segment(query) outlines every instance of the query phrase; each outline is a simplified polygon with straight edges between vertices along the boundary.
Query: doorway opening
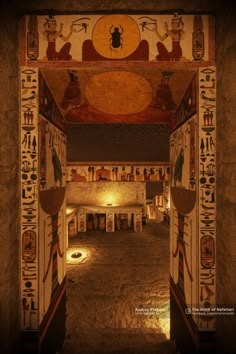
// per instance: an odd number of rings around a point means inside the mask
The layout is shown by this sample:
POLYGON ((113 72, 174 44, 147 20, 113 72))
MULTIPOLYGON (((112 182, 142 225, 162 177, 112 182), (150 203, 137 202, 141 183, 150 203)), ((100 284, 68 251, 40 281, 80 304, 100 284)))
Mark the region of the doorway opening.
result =
MULTIPOLYGON (((100 351, 107 346, 106 350, 113 345, 121 350, 132 350, 132 345, 139 337, 139 347, 142 351, 147 344, 150 350, 156 350, 157 345, 167 345, 171 351, 174 343, 168 341, 170 333, 169 292, 169 259, 170 244, 169 235, 170 201, 169 126, 166 122, 152 123, 84 123, 67 121, 67 130, 67 201, 70 211, 68 215, 67 284, 67 336, 65 340, 65 350, 73 347, 88 348, 93 352, 100 351), (136 221, 141 222, 141 229, 137 229, 136 221), (83 256, 74 259, 73 255, 79 253, 83 256)), ((82 69, 56 70, 42 69, 41 73, 51 92, 57 88, 57 100, 59 107, 70 82, 68 72, 72 71, 78 78, 87 72, 87 77, 94 68, 86 67, 82 69)), ((181 81, 173 91, 176 102, 181 102, 196 72, 192 69, 183 71, 179 69, 172 72, 173 85, 181 81)), ((155 77, 155 85, 157 89, 164 69, 146 67, 144 71, 148 77, 155 77)), ((81 106, 70 108, 75 117, 80 117, 81 106)), ((83 79, 80 85, 80 99, 83 103, 83 79)), ((100 68, 97 72, 108 72, 112 69, 100 68)), ((161 109, 160 114, 168 116, 168 111, 161 109)), ((129 67, 127 73, 134 69, 129 67)))

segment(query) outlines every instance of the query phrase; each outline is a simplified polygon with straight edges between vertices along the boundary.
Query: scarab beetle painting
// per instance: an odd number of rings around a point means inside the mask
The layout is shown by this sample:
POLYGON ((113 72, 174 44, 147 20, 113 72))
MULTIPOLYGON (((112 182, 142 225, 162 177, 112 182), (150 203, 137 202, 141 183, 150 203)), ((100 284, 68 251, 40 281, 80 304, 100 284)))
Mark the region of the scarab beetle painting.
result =
POLYGON ((122 50, 123 44, 123 40, 122 35, 124 32, 124 30, 122 26, 120 24, 119 27, 115 27, 113 24, 110 28, 110 35, 111 33, 110 42, 110 50, 118 48, 121 48, 122 50))

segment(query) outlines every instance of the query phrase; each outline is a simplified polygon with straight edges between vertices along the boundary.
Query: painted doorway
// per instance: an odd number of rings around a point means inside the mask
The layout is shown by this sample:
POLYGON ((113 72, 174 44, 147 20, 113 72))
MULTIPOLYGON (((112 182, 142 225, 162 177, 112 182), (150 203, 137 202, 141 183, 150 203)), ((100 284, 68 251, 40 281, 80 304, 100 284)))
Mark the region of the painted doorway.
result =
MULTIPOLYGON (((211 215, 205 209, 210 207, 208 201, 214 203, 214 180, 214 161, 208 161, 206 154, 214 154, 214 108, 209 106, 209 102, 215 102, 214 69, 208 67, 214 64, 214 58, 212 45, 213 25, 211 16, 177 15, 154 15, 150 23, 146 15, 110 15, 104 16, 91 14, 84 19, 78 15, 60 16, 49 15, 46 19, 41 16, 26 16, 22 22, 22 30, 21 91, 22 165, 22 211, 22 239, 21 260, 26 273, 35 261, 36 279, 30 279, 27 286, 22 272, 22 331, 37 330, 51 303, 52 314, 56 304, 48 300, 44 312, 40 311, 44 303, 37 294, 38 275, 45 263, 38 255, 42 238, 39 224, 24 225, 24 218, 31 224, 34 216, 38 222, 40 213, 37 202, 44 205, 38 184, 43 188, 42 168, 39 176, 35 174, 35 169, 39 168, 36 152, 36 146, 43 146, 43 131, 37 129, 39 120, 38 109, 53 120, 51 129, 57 126, 58 131, 50 136, 49 127, 45 128, 48 140, 54 171, 50 173, 54 189, 50 190, 50 199, 58 201, 58 192, 61 199, 61 207, 64 201, 63 188, 63 153, 55 148, 55 141, 64 135, 64 118, 56 103, 59 96, 59 87, 53 93, 43 84, 36 86, 41 79, 37 72, 39 67, 46 68, 47 72, 67 68, 67 81, 77 94, 74 101, 61 100, 61 108, 67 111, 65 115, 66 119, 75 123, 77 119, 102 119, 101 123, 110 115, 114 119, 124 123, 124 116, 133 122, 169 122, 172 116, 171 128, 173 132, 172 139, 172 198, 178 215, 177 242, 172 244, 175 261, 178 265, 178 278, 175 272, 172 278, 181 294, 173 298, 176 304, 176 309, 182 311, 187 303, 177 299, 185 299, 186 270, 191 283, 193 279, 187 260, 184 236, 187 211, 176 205, 176 195, 181 187, 186 188, 186 177, 189 181, 189 189, 191 193, 196 188, 200 188, 203 199, 196 201, 202 206, 201 233, 202 237, 199 245, 196 240, 196 270, 199 264, 197 253, 201 251, 202 280, 194 287, 199 306, 202 301, 208 301, 208 305, 214 294, 214 284, 204 284, 210 268, 210 276, 215 277, 214 266, 214 235, 214 209, 211 215), (173 110, 173 97, 166 90, 172 81, 172 71, 187 72, 197 69, 201 81, 197 86, 200 90, 196 93, 185 89, 187 96, 182 97, 179 91, 179 110, 175 111, 175 117, 169 113, 173 110), (127 81, 132 83, 133 98, 138 90, 141 100, 133 100, 131 105, 122 106, 121 102, 125 99, 129 90, 124 92, 114 105, 107 106, 107 100, 102 100, 94 93, 103 81, 107 84, 101 89, 107 88, 102 97, 111 94, 111 98, 118 97, 127 81), (81 64, 85 72, 89 62, 90 71, 95 70, 94 61, 101 70, 90 78, 87 70, 85 95, 90 105, 81 105, 81 98, 77 72, 82 73, 81 64), (204 134, 195 150, 191 146, 195 142, 196 124, 189 121, 191 115, 188 110, 194 107, 193 97, 197 98, 195 104, 198 114, 202 121, 198 126, 204 134), (158 95, 153 95, 152 77, 148 78, 140 74, 140 66, 148 74, 148 67, 159 72, 160 84, 158 95), (188 156, 190 163, 189 169, 190 179, 180 172, 188 156), (189 141, 183 138, 184 132, 177 132, 186 120, 189 141), (27 210, 28 204, 35 200, 37 207, 33 210, 27 210), (28 174, 32 172, 35 176, 32 183, 28 186, 28 174), (188 36, 181 43, 184 25, 188 36), (32 294, 33 302, 29 303, 25 293, 32 294), (160 33, 159 22, 163 24, 165 35, 160 33), (160 41, 156 42, 149 32, 154 32, 160 41), (59 40, 66 42, 60 48, 56 47, 59 40), (82 34, 84 39, 78 44, 78 33, 82 34), (200 150, 202 155, 200 163, 199 154, 193 163, 193 159, 200 150), (153 97, 157 102, 153 112, 153 97), (199 179, 200 170, 205 181, 199 179), (161 42, 171 39, 166 46, 161 42), (116 83, 111 91, 110 82, 116 83), (32 160, 28 160, 27 147, 32 160), (142 113, 148 107, 148 115, 142 113), (65 25, 58 25, 60 19, 65 25), (36 129, 34 134, 29 126, 36 129), (132 60, 132 70, 128 69, 132 60), (42 90, 37 96, 37 88, 42 90), (38 118, 34 122, 34 112, 38 118), (155 114, 159 112, 157 121, 155 114), (209 194, 212 199, 207 200, 209 194), (197 106, 200 101, 202 105, 197 106)), ((47 250, 49 260, 41 280, 45 283, 49 271, 51 275, 50 295, 52 299, 63 282, 65 271, 65 262, 59 241, 58 226, 58 210, 52 201, 53 212, 48 212, 51 218, 51 240, 47 250)), ((200 332, 215 332, 209 320, 204 319, 205 314, 201 314, 203 327, 200 332)), ((199 330, 198 319, 195 329, 197 339, 199 330)), ((42 150, 39 155, 43 166, 42 154, 48 155, 42 150)), ((178 292, 172 285, 173 297, 178 292)), ((188 228, 196 227, 189 221, 188 228)), ((177 215, 171 215, 173 221, 177 215)))

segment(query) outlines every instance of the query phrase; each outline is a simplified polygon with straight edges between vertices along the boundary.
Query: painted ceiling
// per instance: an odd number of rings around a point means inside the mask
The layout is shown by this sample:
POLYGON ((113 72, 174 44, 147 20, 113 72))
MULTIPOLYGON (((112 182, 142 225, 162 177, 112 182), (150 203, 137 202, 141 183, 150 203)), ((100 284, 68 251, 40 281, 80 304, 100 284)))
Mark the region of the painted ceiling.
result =
POLYGON ((40 69, 46 83, 56 103, 58 108, 66 121, 74 123, 169 123, 172 116, 182 99, 195 73, 193 69, 179 70, 168 70, 168 67, 138 67, 134 66, 116 67, 88 67, 69 69, 40 69))

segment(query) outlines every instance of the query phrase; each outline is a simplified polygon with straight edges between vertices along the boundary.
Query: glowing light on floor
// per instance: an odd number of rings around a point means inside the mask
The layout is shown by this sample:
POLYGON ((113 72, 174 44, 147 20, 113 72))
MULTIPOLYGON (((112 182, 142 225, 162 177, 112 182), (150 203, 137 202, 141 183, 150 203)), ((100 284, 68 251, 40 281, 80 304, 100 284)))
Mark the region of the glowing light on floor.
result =
POLYGON ((166 313, 156 317, 155 316, 150 318, 146 318, 148 319, 144 320, 145 326, 147 328, 155 328, 161 330, 162 333, 165 334, 167 339, 171 338, 170 337, 170 324, 169 313, 166 313))
POLYGON ((67 264, 76 264, 85 262, 86 259, 86 262, 89 258, 90 254, 89 250, 85 248, 76 247, 72 247, 68 249, 67 250, 66 260, 67 264))
MULTIPOLYGON (((167 339, 171 338, 170 337, 170 319, 168 318, 161 318, 159 319, 160 323, 160 326, 162 330, 162 331, 166 336, 167 339)), ((166 315, 167 317, 167 314, 166 315)))
POLYGON ((162 309, 163 312, 161 314, 159 318, 159 324, 161 328, 163 333, 165 334, 167 339, 171 338, 170 337, 170 308, 169 301, 168 303, 164 303, 162 309))
POLYGON ((82 254, 81 252, 74 252, 73 254, 72 252, 71 258, 79 258, 83 255, 82 254))
POLYGON ((139 316, 141 316, 143 325, 146 328, 159 329, 157 330, 162 332, 161 333, 165 334, 167 340, 168 339, 170 338, 170 313, 169 304, 167 303, 168 304, 156 305, 144 305, 139 308, 135 308, 135 314, 139 316))

